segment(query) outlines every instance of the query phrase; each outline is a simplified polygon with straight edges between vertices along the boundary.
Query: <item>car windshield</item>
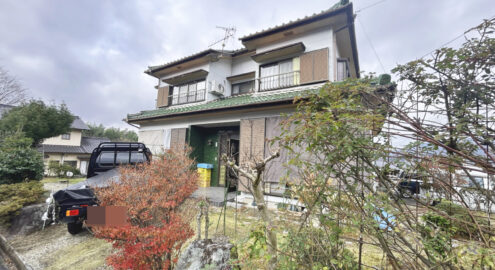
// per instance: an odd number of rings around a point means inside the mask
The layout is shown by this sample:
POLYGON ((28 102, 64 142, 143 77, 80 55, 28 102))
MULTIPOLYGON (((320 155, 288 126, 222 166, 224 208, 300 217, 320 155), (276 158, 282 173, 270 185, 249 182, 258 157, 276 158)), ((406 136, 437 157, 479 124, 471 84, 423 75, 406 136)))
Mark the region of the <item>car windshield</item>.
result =
POLYGON ((145 155, 143 151, 102 151, 96 160, 97 165, 100 167, 109 167, 119 165, 131 164, 140 163, 144 162, 146 159, 145 155))

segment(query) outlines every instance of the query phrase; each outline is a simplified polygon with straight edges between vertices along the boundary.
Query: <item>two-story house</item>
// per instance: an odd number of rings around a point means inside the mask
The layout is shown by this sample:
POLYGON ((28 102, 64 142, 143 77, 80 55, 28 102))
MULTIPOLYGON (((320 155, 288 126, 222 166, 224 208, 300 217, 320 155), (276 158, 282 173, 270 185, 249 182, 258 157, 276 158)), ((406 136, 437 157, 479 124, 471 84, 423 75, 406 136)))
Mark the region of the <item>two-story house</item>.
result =
MULTIPOLYGON (((144 143, 156 153, 171 146, 189 144, 193 150, 193 155, 199 163, 213 163, 211 186, 224 186, 230 175, 220 158, 224 152, 236 156, 241 165, 250 160, 267 156, 271 150, 267 140, 281 134, 281 115, 289 114, 295 110, 294 98, 319 89, 326 83, 340 81, 349 77, 358 78, 360 74, 354 24, 353 4, 346 1, 342 1, 328 10, 239 38, 245 48, 233 51, 223 51, 210 49, 161 65, 150 67, 144 72, 157 79, 157 96, 155 109, 127 115, 126 122, 139 126, 139 141, 144 143)), ((276 193, 281 190, 278 183, 282 172, 281 167, 287 159, 283 157, 273 161, 264 176, 266 193, 276 193)), ((240 185, 240 190, 247 191, 240 185)))
POLYGON ((45 139, 38 148, 38 151, 42 152, 45 166, 45 175, 50 173, 48 169, 50 163, 67 164, 79 170, 82 175, 86 175, 90 156, 93 150, 102 142, 109 142, 110 140, 106 138, 102 138, 83 136, 82 131, 90 128, 78 117, 76 116, 71 125, 70 132, 53 137, 45 139))

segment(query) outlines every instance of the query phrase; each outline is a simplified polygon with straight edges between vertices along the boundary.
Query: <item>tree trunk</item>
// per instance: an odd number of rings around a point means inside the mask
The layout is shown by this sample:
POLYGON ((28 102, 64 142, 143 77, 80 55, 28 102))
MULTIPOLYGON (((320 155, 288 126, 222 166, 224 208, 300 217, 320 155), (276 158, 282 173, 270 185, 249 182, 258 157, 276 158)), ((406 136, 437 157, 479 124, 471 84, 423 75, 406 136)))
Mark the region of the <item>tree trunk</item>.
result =
POLYGON ((271 256, 267 266, 269 270, 276 269, 277 259, 277 235, 275 229, 272 225, 273 224, 273 220, 268 211, 266 203, 264 199, 264 194, 262 186, 262 175, 265 169, 266 164, 270 161, 280 156, 279 152, 276 153, 256 164, 253 171, 252 167, 250 171, 255 172, 255 174, 243 169, 238 166, 224 154, 221 158, 228 162, 227 163, 229 166, 244 176, 251 180, 252 184, 252 189, 250 189, 253 194, 254 200, 257 206, 257 208, 265 227, 265 233, 267 240, 268 248, 268 252, 271 256))
POLYGON ((263 190, 260 184, 253 186, 253 195, 260 215, 264 223, 265 227, 265 232, 267 240, 268 248, 268 252, 271 256, 269 263, 269 269, 275 269, 277 260, 277 236, 272 225, 273 221, 269 214, 264 197, 263 190))

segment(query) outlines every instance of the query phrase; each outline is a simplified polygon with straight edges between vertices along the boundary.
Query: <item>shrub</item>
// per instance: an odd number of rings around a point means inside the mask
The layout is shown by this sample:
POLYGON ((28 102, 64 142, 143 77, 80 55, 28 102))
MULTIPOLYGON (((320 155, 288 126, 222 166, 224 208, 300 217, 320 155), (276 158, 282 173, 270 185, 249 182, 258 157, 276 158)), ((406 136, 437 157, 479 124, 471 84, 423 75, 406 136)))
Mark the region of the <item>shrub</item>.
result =
POLYGON ((44 192, 43 184, 37 181, 26 182, 13 184, 6 184, 0 185, 0 224, 8 224, 12 218, 19 214, 21 208, 27 205, 39 202, 43 197, 44 192))
POLYGON ((50 163, 48 168, 50 173, 58 177, 67 177, 67 172, 72 172, 74 176, 76 175, 80 175, 80 171, 72 166, 67 164, 62 164, 58 163, 54 162, 56 163, 50 163))
POLYGON ((192 168, 194 163, 189 157, 189 151, 170 150, 162 156, 156 157, 149 163, 126 167, 120 169, 120 182, 114 183, 110 187, 95 189, 102 206, 122 206, 127 207, 128 225, 115 227, 93 227, 96 236, 110 241, 119 250, 108 258, 107 262, 116 269, 166 269, 177 260, 177 254, 184 242, 194 234, 188 223, 179 214, 180 207, 197 187, 198 174, 192 168))
POLYGON ((21 182, 27 180, 41 180, 43 175, 44 166, 42 157, 40 153, 31 147, 32 140, 30 138, 26 138, 22 133, 16 133, 14 134, 3 138, 0 147, 0 184, 8 184, 21 182))
MULTIPOLYGON (((480 233, 476 225, 469 214, 469 210, 462 206, 443 199, 436 207, 444 215, 431 211, 423 215, 422 219, 426 222, 426 226, 433 226, 454 237, 471 238, 480 238, 480 233)), ((476 222, 481 226, 488 225, 487 220, 475 216, 476 222)))
POLYGON ((282 247, 283 251, 280 256, 280 262, 281 269, 325 269, 326 266, 329 269, 358 269, 358 265, 354 254, 348 249, 344 247, 343 242, 340 237, 341 231, 335 224, 326 224, 327 226, 318 228, 307 226, 300 229, 302 230, 290 229, 286 237, 287 242, 282 247))

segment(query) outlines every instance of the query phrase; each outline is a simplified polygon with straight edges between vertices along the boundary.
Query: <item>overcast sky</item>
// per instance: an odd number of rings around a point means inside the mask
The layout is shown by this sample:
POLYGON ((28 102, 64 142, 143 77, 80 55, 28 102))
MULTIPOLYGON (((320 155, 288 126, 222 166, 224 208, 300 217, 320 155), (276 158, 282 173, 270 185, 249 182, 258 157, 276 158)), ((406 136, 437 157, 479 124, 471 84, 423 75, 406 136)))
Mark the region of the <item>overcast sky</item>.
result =
MULTIPOLYGON (((224 33, 215 26, 233 26, 237 27, 236 40, 228 43, 228 49, 241 48, 237 38, 253 32, 327 9, 337 1, 302 1, 298 0, 262 1, 230 1, 226 0, 204 1, 177 0, 171 1, 157 1, 52 0, 36 1, 0 0, 0 65, 18 78, 28 90, 31 97, 39 98, 52 103, 66 103, 71 111, 87 122, 103 124, 109 126, 130 127, 122 121, 126 114, 154 108, 157 91, 153 87, 158 81, 142 72, 150 65, 158 65, 208 48, 210 44, 223 37, 224 33)), ((380 73, 387 72, 398 64, 419 58, 478 24, 484 19, 495 16, 495 3, 491 0, 386 0, 355 0, 353 10, 357 12, 356 31, 360 64, 363 71, 380 73), (370 44, 370 40, 383 64, 383 70, 370 44)), ((459 44, 460 39, 450 45, 459 44)))

